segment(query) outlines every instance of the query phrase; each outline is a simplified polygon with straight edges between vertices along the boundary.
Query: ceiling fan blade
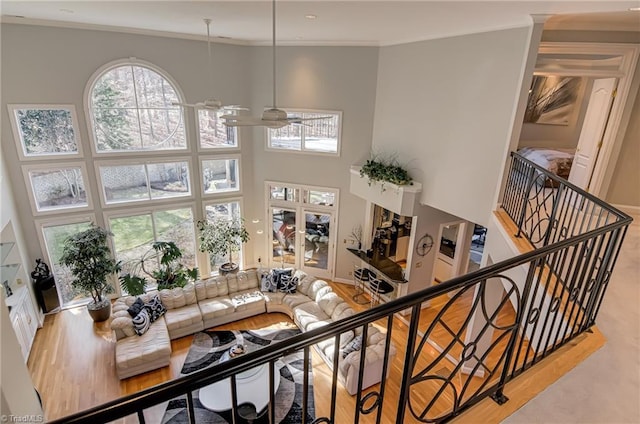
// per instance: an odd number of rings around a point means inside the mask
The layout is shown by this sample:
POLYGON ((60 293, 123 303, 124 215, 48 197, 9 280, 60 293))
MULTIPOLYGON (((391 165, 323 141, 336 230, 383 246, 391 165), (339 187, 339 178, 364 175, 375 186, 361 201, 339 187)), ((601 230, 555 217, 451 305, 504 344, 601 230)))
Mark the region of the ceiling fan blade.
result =
POLYGON ((198 106, 198 104, 192 104, 176 102, 172 102, 171 105, 174 106, 188 107, 192 107, 194 108, 198 106))
POLYGON ((226 105, 221 107, 223 110, 236 111, 249 111, 250 109, 246 107, 240 106, 242 105, 226 105))

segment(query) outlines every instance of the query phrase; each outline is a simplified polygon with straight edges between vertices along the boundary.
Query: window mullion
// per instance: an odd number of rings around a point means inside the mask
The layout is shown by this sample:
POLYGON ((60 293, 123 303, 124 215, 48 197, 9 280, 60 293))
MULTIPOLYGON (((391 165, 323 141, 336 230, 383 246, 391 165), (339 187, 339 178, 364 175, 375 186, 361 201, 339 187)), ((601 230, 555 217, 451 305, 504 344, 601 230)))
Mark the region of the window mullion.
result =
POLYGON ((138 93, 136 80, 133 66, 131 66, 131 72, 133 83, 134 100, 136 108, 136 116, 138 124, 138 128, 140 136, 141 150, 144 150, 144 144, 142 131, 142 127, 140 115, 140 106, 138 98, 138 93))

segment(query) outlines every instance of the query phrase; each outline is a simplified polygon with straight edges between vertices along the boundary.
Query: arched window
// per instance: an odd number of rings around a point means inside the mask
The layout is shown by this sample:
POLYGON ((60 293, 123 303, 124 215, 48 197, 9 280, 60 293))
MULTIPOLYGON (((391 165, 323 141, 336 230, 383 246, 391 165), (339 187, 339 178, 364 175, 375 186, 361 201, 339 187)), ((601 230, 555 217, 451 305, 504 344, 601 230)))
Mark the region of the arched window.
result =
POLYGON ((128 60, 108 64, 96 72, 89 82, 87 95, 89 119, 97 153, 153 151, 188 149, 182 108, 174 104, 182 102, 182 97, 177 86, 168 75, 153 65, 136 60, 128 60))

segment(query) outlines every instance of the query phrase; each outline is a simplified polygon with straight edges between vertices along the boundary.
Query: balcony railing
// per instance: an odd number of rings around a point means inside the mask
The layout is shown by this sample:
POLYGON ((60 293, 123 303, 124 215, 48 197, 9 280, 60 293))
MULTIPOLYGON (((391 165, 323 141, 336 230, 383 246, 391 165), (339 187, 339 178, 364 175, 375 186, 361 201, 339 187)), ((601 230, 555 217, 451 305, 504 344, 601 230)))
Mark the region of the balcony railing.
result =
MULTIPOLYGON (((313 423, 336 423, 336 410, 352 408, 353 422, 446 422, 490 395, 498 404, 507 400, 503 389, 507 383, 580 334, 588 330, 594 324, 631 217, 514 153, 502 206, 519 228, 518 235, 530 241, 534 249, 529 252, 387 303, 353 316, 244 355, 241 359, 234 359, 53 422, 56 423, 103 423, 132 415, 145 424, 144 410, 179 396, 185 396, 189 422, 196 423, 192 391, 227 378, 231 379, 234 422, 241 422, 237 414, 236 374, 268 363, 270 387, 274 387, 274 365, 278 359, 295 352, 304 353, 304 375, 308 375, 311 349, 322 340, 332 340, 338 346, 341 333, 361 329, 365 341, 370 324, 386 328, 385 376, 392 365, 388 359, 397 313, 410 312, 407 335, 395 356, 393 366, 402 369, 399 390, 388 390, 388 379, 366 391, 359 390, 353 399, 337 395, 340 355, 334 356, 331 391, 324 394, 329 400, 327 410, 317 411, 313 423), (424 320, 423 304, 438 299, 447 299, 436 315, 424 320), (438 338, 440 349, 434 352, 430 344, 432 338, 438 338)), ((275 422, 275 392, 271 389, 267 415, 268 422, 275 422)), ((358 389, 362 388, 363 369, 367 359, 364 351, 360 356, 358 389)), ((304 379, 303 408, 307 408, 311 383, 304 379)))

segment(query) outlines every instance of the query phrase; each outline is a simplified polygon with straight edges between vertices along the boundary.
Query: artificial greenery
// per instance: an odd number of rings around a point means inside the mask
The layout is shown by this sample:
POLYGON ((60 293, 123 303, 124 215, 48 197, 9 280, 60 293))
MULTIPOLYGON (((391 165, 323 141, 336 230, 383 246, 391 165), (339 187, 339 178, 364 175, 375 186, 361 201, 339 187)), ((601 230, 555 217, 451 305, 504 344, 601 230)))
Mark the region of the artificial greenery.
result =
POLYGON ((384 183, 389 182, 398 185, 408 185, 412 183, 412 180, 407 171, 400 166, 395 158, 388 158, 386 159, 379 156, 373 156, 371 159, 367 160, 365 164, 361 167, 360 172, 361 177, 367 177, 369 185, 378 182, 382 183, 382 188, 384 191, 384 183))
POLYGON ((134 261, 127 267, 132 271, 119 277, 120 281, 121 287, 131 295, 138 295, 145 292, 147 283, 146 277, 141 276, 142 273, 156 280, 158 290, 171 289, 178 287, 183 287, 191 280, 195 281, 198 277, 198 268, 186 268, 179 260, 182 256, 182 252, 178 246, 173 242, 158 241, 153 243, 151 249, 148 251, 138 260, 134 261), (150 264, 157 265, 157 269, 149 270, 147 269, 150 264))
POLYGON ((70 284, 76 289, 84 293, 90 294, 93 300, 88 307, 96 309, 103 306, 108 300, 104 295, 113 291, 113 287, 107 282, 107 277, 120 271, 120 263, 114 259, 109 248, 107 240, 113 234, 92 223, 88 229, 70 236, 64 241, 60 263, 68 267, 75 278, 70 284))
POLYGON ((227 264, 223 264, 220 268, 232 270, 238 266, 233 263, 232 253, 240 250, 243 244, 250 240, 249 234, 244 224, 244 219, 236 216, 230 219, 223 217, 217 217, 210 221, 206 220, 197 221, 197 227, 199 231, 200 249, 203 252, 208 252, 212 258, 219 256, 229 255, 227 264))

